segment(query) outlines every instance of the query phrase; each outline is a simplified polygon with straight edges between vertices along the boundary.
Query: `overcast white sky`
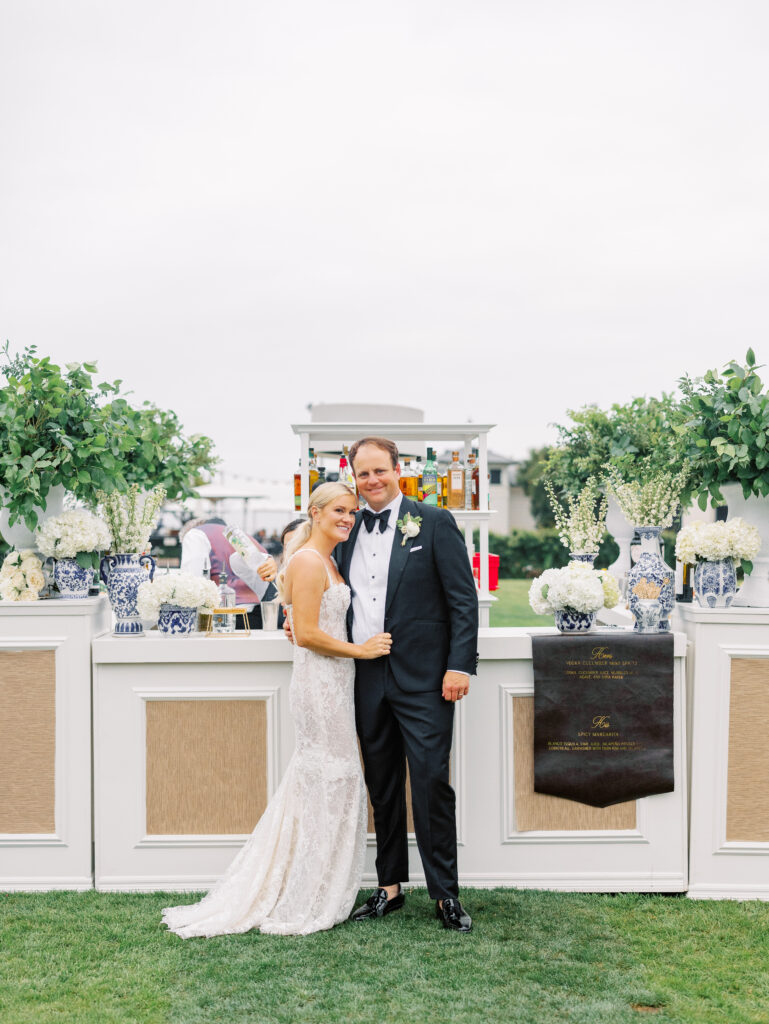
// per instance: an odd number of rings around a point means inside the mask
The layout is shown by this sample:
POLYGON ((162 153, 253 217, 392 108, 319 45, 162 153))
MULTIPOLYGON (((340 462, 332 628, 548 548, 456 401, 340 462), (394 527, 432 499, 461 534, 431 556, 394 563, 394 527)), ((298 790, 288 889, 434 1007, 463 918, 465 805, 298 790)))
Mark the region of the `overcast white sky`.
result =
POLYGON ((515 457, 555 437, 549 423, 565 421, 567 408, 671 390, 677 377, 742 357, 749 344, 769 362, 767 271, 769 267, 769 5, 763 0, 346 0, 125 0, 0 0, 0 335, 18 349, 30 343, 61 361, 96 359, 104 378, 122 377, 136 394, 177 410, 188 430, 212 434, 228 469, 270 478, 292 474, 299 449, 289 423, 307 419, 307 402, 388 401, 423 407, 428 421, 495 421, 491 446, 515 457))

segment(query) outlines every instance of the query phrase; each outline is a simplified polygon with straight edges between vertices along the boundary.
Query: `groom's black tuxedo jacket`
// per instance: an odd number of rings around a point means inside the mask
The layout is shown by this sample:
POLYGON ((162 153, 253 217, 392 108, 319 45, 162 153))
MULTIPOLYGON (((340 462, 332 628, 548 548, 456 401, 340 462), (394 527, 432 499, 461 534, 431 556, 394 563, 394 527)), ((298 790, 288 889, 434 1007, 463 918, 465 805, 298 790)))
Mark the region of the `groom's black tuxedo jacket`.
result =
MULTIPOLYGON (((400 508, 400 518, 408 512, 422 520, 419 535, 405 539, 396 525, 387 581, 384 630, 392 634, 392 649, 389 658, 390 669, 398 685, 405 691, 422 692, 441 687, 444 673, 448 669, 475 674, 477 662, 478 607, 477 593, 463 537, 452 515, 447 511, 403 498, 400 508)), ((348 541, 336 548, 336 560, 343 578, 349 582, 351 558, 363 518, 359 511, 348 541)), ((352 603, 348 612, 348 633, 352 630, 352 603)))

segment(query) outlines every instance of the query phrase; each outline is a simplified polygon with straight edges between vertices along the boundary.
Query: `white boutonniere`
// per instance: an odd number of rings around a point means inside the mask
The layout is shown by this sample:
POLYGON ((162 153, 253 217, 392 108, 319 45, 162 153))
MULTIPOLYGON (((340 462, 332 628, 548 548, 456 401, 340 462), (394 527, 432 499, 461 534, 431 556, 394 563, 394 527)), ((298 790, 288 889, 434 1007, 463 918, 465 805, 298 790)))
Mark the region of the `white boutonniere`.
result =
POLYGON ((406 513, 405 516, 397 521, 397 526, 401 531, 403 535, 402 546, 405 546, 406 540, 417 536, 421 530, 422 516, 417 516, 413 517, 410 513, 406 513))

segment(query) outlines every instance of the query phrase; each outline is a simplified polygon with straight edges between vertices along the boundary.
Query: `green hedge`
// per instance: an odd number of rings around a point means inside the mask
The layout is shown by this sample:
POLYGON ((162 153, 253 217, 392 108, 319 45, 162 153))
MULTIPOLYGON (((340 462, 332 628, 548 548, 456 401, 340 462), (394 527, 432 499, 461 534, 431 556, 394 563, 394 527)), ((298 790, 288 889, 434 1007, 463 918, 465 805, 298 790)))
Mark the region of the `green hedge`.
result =
MULTIPOLYGON (((531 531, 514 529, 506 536, 489 534, 489 550, 500 557, 499 578, 532 578, 548 568, 565 566, 568 561, 568 552, 561 542, 555 529, 542 529, 531 531)), ((619 553, 619 548, 611 536, 605 532, 595 564, 596 568, 606 568, 615 561, 619 553)), ((665 560, 671 567, 675 565, 675 532, 671 530, 663 534, 665 560)), ((479 541, 476 534, 475 543, 477 549, 479 541)))

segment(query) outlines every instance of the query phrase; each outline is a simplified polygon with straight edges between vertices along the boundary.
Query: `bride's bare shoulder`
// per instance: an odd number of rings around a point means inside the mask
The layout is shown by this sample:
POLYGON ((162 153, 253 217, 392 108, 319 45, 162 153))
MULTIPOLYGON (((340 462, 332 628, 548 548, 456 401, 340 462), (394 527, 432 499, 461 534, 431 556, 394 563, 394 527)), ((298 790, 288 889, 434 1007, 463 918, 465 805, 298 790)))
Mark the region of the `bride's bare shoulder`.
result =
POLYGON ((325 579, 326 569, 322 556, 312 549, 302 548, 292 554, 286 570, 286 578, 295 579, 299 577, 308 579, 321 578, 325 579))

